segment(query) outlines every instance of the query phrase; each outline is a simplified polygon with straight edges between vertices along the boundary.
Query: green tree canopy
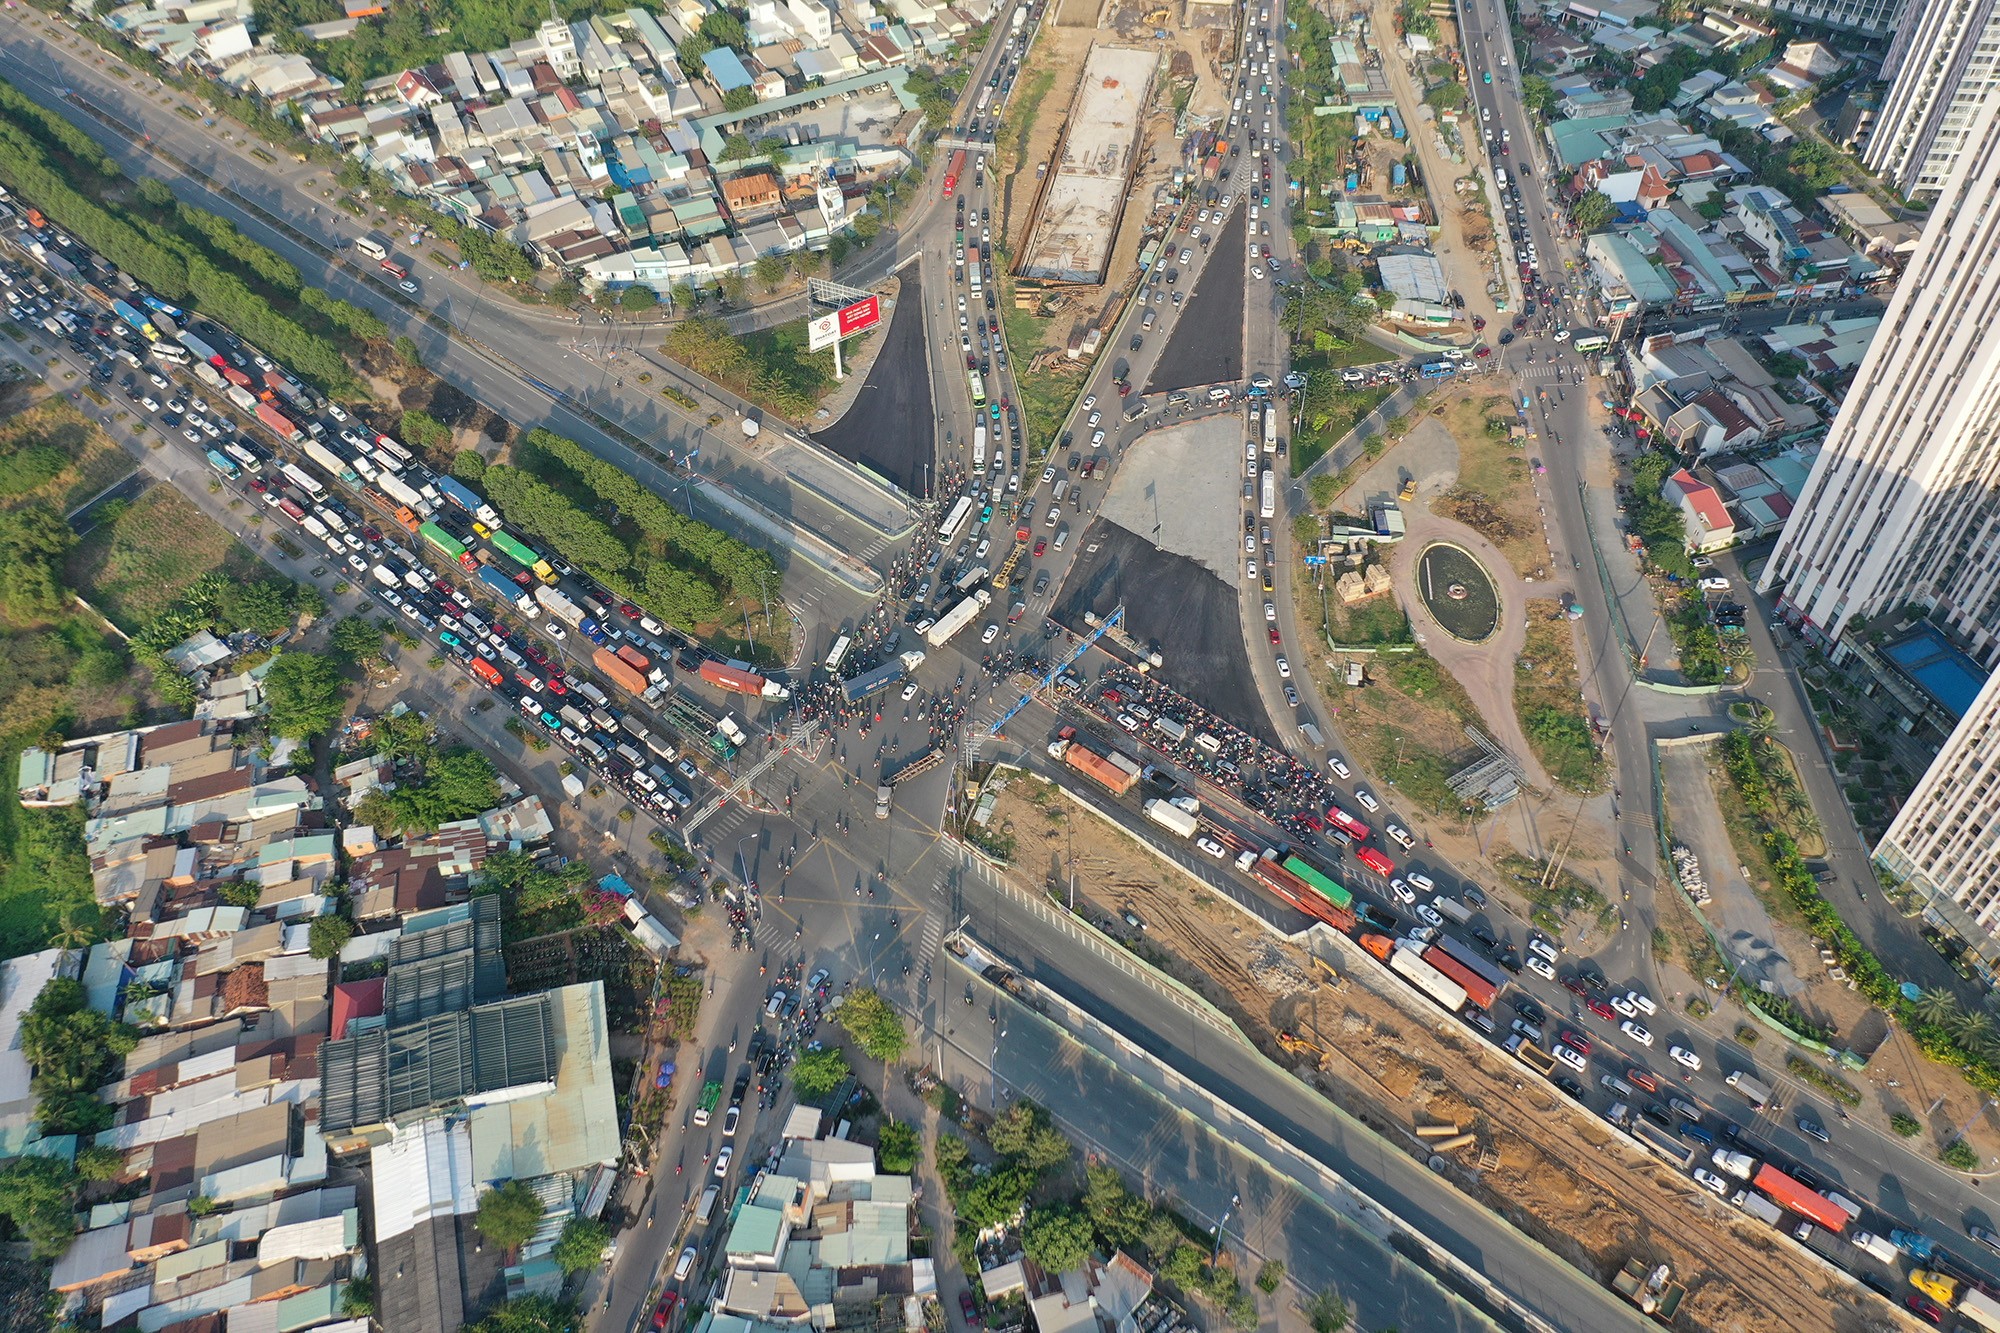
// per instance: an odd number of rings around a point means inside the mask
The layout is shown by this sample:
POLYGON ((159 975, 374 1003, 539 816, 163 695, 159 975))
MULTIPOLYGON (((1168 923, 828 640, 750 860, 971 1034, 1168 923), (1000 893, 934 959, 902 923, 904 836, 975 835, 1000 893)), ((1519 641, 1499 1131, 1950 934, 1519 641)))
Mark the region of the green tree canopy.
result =
POLYGON ((505 1250, 516 1249, 533 1237, 541 1222, 543 1206, 533 1191, 524 1181, 510 1180, 480 1196, 476 1217, 476 1226, 487 1239, 505 1250))
POLYGON ((653 310, 658 304, 658 295, 651 287, 639 284, 635 284, 626 288, 620 293, 619 300, 620 309, 627 313, 640 314, 653 310))
POLYGON ((921 1145, 920 1135, 915 1125, 907 1121, 889 1121, 882 1126, 878 1140, 877 1149, 879 1169, 886 1174, 903 1175, 914 1174, 918 1165, 921 1145))
POLYGON ((852 992, 837 1012, 842 1025, 867 1055, 885 1063, 895 1063, 908 1047, 908 1032, 900 1016, 875 990, 866 989, 852 992))
POLYGON ((1587 233, 1597 231, 1608 225, 1615 213, 1616 207, 1608 196, 1595 188, 1585 193, 1577 202, 1572 210, 1575 223, 1579 231, 1587 233))
POLYGON ((1022 1227, 1024 1253, 1046 1272, 1056 1274, 1065 1272, 1082 1264, 1091 1252, 1094 1238, 1090 1222, 1083 1212, 1067 1204, 1052 1204, 1029 1209, 1022 1227))
POLYGON ((52 1157, 28 1156, 19 1158, 0 1170, 0 1214, 5 1214, 30 1245, 36 1258, 46 1261, 60 1257, 74 1238, 76 1229, 75 1216, 81 1180, 67 1163, 52 1157))
POLYGON ((988 1134, 988 1141, 995 1150, 1039 1175, 1068 1162, 1073 1146, 1053 1125, 1046 1111, 1031 1100, 1021 1099, 1009 1107, 996 1118, 988 1134))
MULTIPOLYGON (((461 1333, 576 1333, 580 1326, 579 1312, 572 1302, 541 1295, 532 1295, 520 1299, 507 1301, 495 1308, 476 1324, 466 1325, 461 1333)), ((426 1333, 441 1333, 434 1330, 426 1333)))
POLYGON ((314 653, 294 651, 281 653, 264 677, 270 730, 276 735, 291 739, 310 739, 330 731, 338 722, 343 710, 340 675, 331 659, 314 653))
POLYGON ((309 930, 309 949, 311 956, 317 959, 331 959, 337 957, 354 935, 354 925, 345 915, 333 914, 323 914, 313 918, 309 930))
POLYGON ((611 1230, 603 1223, 591 1218, 575 1216, 566 1224, 552 1253, 553 1258, 562 1271, 572 1274, 587 1271, 602 1265, 605 1251, 611 1240, 611 1230))
POLYGON ((808 1051, 799 1057, 792 1071, 792 1077, 795 1089, 801 1098, 812 1100, 830 1095, 852 1073, 848 1062, 840 1050, 830 1047, 815 1051, 808 1051))
POLYGON ((1086 1165, 1086 1190, 1082 1204, 1098 1235, 1107 1248, 1128 1248, 1142 1240, 1153 1214, 1151 1207, 1127 1187, 1120 1172, 1108 1163, 1095 1162, 1086 1165))

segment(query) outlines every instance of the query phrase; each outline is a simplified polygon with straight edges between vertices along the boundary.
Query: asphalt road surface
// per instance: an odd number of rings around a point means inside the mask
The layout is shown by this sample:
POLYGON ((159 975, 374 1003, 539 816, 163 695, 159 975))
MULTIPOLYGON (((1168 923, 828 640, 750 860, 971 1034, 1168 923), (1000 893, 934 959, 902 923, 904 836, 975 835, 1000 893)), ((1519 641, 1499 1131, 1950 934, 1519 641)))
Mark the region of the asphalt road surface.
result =
POLYGON ((932 373, 926 354, 924 303, 927 297, 918 265, 903 269, 901 291, 887 332, 854 402, 835 423, 811 437, 840 458, 875 472, 911 496, 924 496, 934 462, 939 415, 932 391, 932 373))
MULTIPOLYGON (((1144 390, 1148 394, 1217 383, 1235 384, 1243 378, 1244 315, 1246 300, 1246 207, 1239 199, 1223 231, 1200 264, 1199 277, 1185 298, 1186 308, 1171 324, 1168 346, 1153 366, 1144 390)), ((1181 249, 1190 249, 1200 256, 1200 245, 1184 232, 1174 233, 1171 254, 1164 248, 1158 264, 1177 263, 1181 249)), ((1174 286, 1148 284, 1147 291, 1187 291, 1186 281, 1174 286)))
POLYGON ((1085 610, 1104 616, 1123 602, 1126 609, 1124 628, 1138 643, 1157 646, 1165 661, 1159 677, 1245 731, 1273 744, 1278 743, 1251 675, 1244 644, 1238 591, 1191 559, 1155 548, 1149 540, 1102 519, 1087 528, 1078 560, 1062 590, 1056 618, 1082 633, 1085 610))

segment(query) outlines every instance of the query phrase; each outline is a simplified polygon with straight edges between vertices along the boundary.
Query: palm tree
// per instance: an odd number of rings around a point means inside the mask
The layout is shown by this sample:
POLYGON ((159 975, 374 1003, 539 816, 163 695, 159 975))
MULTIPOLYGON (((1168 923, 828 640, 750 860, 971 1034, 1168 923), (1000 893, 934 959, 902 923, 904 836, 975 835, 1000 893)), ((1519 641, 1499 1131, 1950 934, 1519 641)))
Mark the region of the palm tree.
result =
POLYGON ((1789 820, 1796 821, 1800 816, 1813 814, 1812 799, 1795 783, 1776 789, 1775 793, 1780 808, 1789 820))
POLYGON ((1824 834, 1824 824, 1810 808, 1793 816, 1790 821, 1792 831, 1795 837, 1802 839, 1821 838, 1824 834))
POLYGON ((2000 1032, 1992 1016, 1983 1010, 1960 1013, 1950 1024, 1951 1034, 1961 1047, 1969 1049, 1978 1049, 1992 1042, 2000 1032))
POLYGON ((57 947, 67 950, 86 948, 95 941, 97 932, 81 909, 73 908, 61 918, 61 924, 52 936, 51 943, 57 947))
MULTIPOLYGON (((1756 737, 1767 737, 1774 733, 1777 723, 1775 711, 1767 706, 1755 703, 1753 715, 1746 728, 1756 737)), ((1746 655, 1749 655, 1748 640, 1731 640, 1732 643, 1743 643, 1746 655)))
POLYGON ((1957 1000, 1950 992, 1940 989, 1925 989, 1911 1002, 1913 1017, 1922 1024, 1949 1027, 1961 1010, 1957 1000))

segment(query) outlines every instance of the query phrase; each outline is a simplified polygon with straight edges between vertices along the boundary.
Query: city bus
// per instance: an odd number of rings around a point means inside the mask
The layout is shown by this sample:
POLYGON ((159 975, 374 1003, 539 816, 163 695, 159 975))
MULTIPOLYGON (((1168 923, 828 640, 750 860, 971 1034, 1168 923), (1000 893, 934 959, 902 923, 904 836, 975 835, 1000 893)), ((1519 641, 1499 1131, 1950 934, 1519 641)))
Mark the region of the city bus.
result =
POLYGON ((319 480, 296 465, 288 462, 284 464, 281 470, 284 480, 297 487, 315 499, 323 495, 326 487, 319 480))
POLYGON ((958 534, 964 527, 972 511, 973 504, 972 497, 961 495, 937 529, 937 535, 941 544, 947 544, 954 540, 958 534))
POLYGON ((1578 353, 1585 353, 1602 350, 1609 346, 1609 337, 1599 330, 1579 330, 1573 336, 1573 346, 1578 353))
POLYGON ((824 667, 830 673, 836 672, 848 654, 852 644, 851 636, 842 633, 834 642, 825 660, 824 667))
POLYGON ((971 369, 968 373, 969 386, 972 404, 976 408, 982 408, 988 405, 982 378, 979 372, 971 369))
POLYGON ((355 250, 372 260, 379 261, 386 257, 387 252, 385 244, 372 235, 359 238, 354 243, 355 250))

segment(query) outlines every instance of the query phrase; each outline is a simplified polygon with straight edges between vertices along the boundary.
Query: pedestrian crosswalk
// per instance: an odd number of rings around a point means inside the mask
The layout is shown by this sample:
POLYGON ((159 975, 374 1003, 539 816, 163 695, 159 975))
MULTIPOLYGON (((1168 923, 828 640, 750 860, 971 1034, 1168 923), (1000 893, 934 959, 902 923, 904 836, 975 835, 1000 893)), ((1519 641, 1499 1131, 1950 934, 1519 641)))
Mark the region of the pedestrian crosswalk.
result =
POLYGON ((886 550, 892 544, 887 537, 879 537, 857 553, 857 558, 864 564, 872 563, 876 557, 886 550))

